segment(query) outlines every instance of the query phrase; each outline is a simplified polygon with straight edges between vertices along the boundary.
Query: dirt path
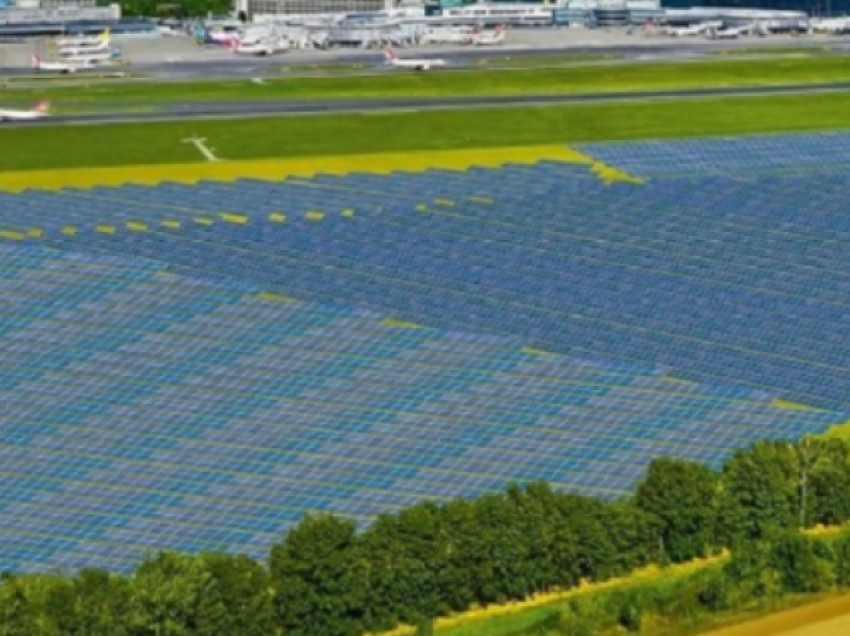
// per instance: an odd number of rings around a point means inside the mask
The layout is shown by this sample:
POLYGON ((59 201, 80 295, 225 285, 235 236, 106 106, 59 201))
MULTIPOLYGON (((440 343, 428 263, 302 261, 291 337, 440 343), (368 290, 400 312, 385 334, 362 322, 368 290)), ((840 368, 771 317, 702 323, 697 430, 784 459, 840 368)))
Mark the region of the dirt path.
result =
POLYGON ((844 596, 778 613, 741 624, 707 633, 703 636, 843 636, 850 635, 850 594, 844 596))

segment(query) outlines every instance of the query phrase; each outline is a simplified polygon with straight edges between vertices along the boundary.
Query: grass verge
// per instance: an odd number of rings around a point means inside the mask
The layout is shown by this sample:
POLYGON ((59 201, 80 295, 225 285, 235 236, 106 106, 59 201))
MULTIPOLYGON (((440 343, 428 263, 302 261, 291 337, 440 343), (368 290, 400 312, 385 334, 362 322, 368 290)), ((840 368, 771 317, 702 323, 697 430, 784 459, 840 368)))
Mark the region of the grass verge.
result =
MULTIPOLYGON (((721 562, 727 556, 723 556, 706 559, 699 559, 688 563, 662 568, 651 566, 641 569, 626 577, 614 579, 597 584, 583 584, 579 587, 567 591, 544 594, 519 602, 493 605, 486 608, 475 608, 461 614, 437 619, 434 626, 436 634, 440 636, 506 636, 519 633, 538 624, 558 611, 563 601, 577 596, 665 579, 673 579, 689 575, 698 570, 721 562)), ((412 627, 402 626, 379 636, 407 636, 414 632, 412 627)))
POLYGON ((813 58, 721 60, 580 66, 561 68, 501 70, 497 73, 481 73, 481 67, 426 73, 417 73, 387 70, 365 77, 329 77, 276 79, 257 84, 241 80, 86 85, 8 90, 3 93, 3 102, 30 101, 47 98, 58 102, 94 102, 106 100, 187 101, 288 99, 295 100, 345 98, 400 98, 422 96, 544 94, 641 90, 840 82, 850 80, 850 67, 843 57, 813 57, 813 58))
MULTIPOLYGON (((154 185, 164 180, 182 183, 194 183, 202 179, 221 181, 229 181, 248 176, 254 179, 278 180, 289 176, 308 177, 317 174, 346 174, 355 170, 372 173, 386 173, 403 168, 409 171, 421 171, 431 168, 462 170, 474 166, 498 167, 508 162, 519 163, 535 163, 544 159, 587 165, 588 169, 601 172, 604 166, 597 166, 591 159, 562 145, 558 146, 542 146, 406 153, 390 153, 333 157, 211 162, 162 165, 135 165, 127 167, 113 166, 101 168, 53 170, 8 171, 0 173, 0 190, 16 192, 29 188, 56 189, 67 187, 117 186, 127 183, 154 185)), ((609 174, 609 180, 629 180, 627 174, 609 174)))
POLYGON ((834 48, 827 46, 819 45, 821 46, 772 46, 754 47, 736 48, 716 50, 712 52, 714 55, 725 56, 756 55, 794 55, 798 54, 819 55, 829 54, 837 52, 834 48))
POLYGON ((534 107, 344 115, 175 122, 140 125, 134 123, 93 126, 42 126, 0 130, 0 145, 16 152, 0 153, 0 171, 186 163, 204 161, 195 147, 182 140, 195 135, 204 136, 219 158, 229 160, 344 156, 353 154, 499 148, 579 142, 699 136, 790 131, 842 129, 850 126, 850 93, 712 99, 576 104, 552 107, 534 107))

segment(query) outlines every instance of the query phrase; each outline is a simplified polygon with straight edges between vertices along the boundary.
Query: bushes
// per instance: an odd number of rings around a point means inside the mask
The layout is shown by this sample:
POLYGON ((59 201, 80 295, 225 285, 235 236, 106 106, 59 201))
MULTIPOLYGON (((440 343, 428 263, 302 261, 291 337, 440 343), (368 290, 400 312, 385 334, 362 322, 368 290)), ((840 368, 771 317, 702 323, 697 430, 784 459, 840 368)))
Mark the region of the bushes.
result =
POLYGON ((712 566, 675 580, 661 580, 650 583, 639 583, 629 587, 608 592, 598 592, 567 603, 561 613, 556 636, 596 636, 607 633, 648 633, 657 636, 686 632, 710 623, 720 614, 769 608, 789 595, 822 592, 833 589, 837 582, 835 571, 838 551, 831 550, 826 542, 807 538, 794 531, 774 537, 773 543, 764 541, 737 544, 738 552, 723 566, 712 566))
POLYGON ((329 516, 307 517, 271 550, 267 568, 248 557, 211 554, 189 556, 165 553, 144 561, 130 578, 89 569, 74 576, 5 576, 0 583, 0 636, 19 634, 30 636, 203 636, 234 632, 244 636, 356 636, 408 623, 427 633, 435 617, 479 605, 519 600, 531 594, 575 587, 581 580, 602 581, 650 563, 679 562, 729 546, 733 557, 721 568, 713 567, 676 582, 663 582, 573 599, 559 616, 556 630, 565 636, 585 636, 610 627, 632 632, 700 621, 706 614, 764 603, 788 593, 811 593, 850 585, 850 540, 817 541, 796 532, 802 525, 846 521, 850 515, 850 464, 846 445, 840 441, 805 440, 799 443, 765 442, 734 454, 720 472, 679 460, 661 459, 653 462, 633 498, 611 503, 553 491, 545 484, 531 484, 469 501, 458 500, 442 506, 426 502, 380 518, 360 533, 353 522, 329 516))

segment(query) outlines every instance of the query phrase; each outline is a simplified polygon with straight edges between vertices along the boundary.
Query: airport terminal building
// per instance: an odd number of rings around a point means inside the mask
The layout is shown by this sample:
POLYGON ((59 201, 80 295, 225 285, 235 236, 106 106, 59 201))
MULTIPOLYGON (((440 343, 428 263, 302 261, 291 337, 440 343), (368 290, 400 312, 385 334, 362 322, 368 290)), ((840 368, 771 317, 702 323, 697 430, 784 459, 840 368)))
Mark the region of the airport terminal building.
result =
MULTIPOLYGON (((850 14, 850 0, 703 0, 697 3, 692 0, 493 0, 482 2, 470 0, 234 0, 234 10, 258 21, 276 21, 284 17, 383 13, 401 19, 427 18, 432 24, 508 24, 513 27, 534 26, 592 26, 605 27, 644 23, 651 20, 680 24, 689 20, 719 19, 734 23, 743 10, 750 9, 797 12, 796 16, 825 16, 850 14), (700 10, 690 12, 697 4, 700 10)), ((121 21, 121 5, 97 6, 97 0, 0 0, 0 36, 27 36, 57 34, 65 30, 84 31, 111 26, 116 34, 154 34, 156 30, 152 22, 144 20, 121 21)))
MULTIPOLYGON (((686 9, 696 7, 720 9, 755 9, 804 12, 808 15, 817 16, 850 14, 850 0, 608 0, 489 0, 485 3, 474 0, 423 0, 415 5, 426 6, 431 14, 479 5, 490 6, 507 5, 512 6, 523 5, 550 9, 554 11, 592 11, 600 14, 600 26, 609 23, 622 23, 624 17, 629 11, 653 9, 686 9)), ((385 11, 399 9, 400 0, 236 0, 236 9, 244 11, 249 15, 294 15, 385 11)), ((413 4, 404 2, 407 7, 413 4)))

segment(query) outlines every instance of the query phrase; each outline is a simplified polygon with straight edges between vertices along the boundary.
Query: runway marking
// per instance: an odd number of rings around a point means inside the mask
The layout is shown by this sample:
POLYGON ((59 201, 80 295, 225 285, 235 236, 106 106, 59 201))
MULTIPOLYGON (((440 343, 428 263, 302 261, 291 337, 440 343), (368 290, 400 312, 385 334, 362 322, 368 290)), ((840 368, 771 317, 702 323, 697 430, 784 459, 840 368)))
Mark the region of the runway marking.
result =
POLYGON ((211 149, 206 146, 206 138, 193 137, 182 140, 183 143, 191 143, 195 145, 201 154, 205 157, 208 162, 216 162, 219 160, 213 153, 211 149))

